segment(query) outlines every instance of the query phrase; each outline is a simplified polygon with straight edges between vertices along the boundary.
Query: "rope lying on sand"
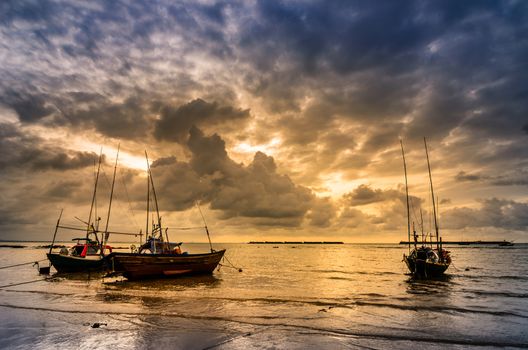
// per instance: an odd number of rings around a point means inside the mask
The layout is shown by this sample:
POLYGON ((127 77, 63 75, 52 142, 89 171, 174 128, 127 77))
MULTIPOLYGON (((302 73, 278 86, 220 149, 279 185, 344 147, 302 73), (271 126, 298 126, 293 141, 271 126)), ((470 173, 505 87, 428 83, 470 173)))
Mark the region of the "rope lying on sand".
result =
POLYGON ((21 266, 30 264, 34 264, 48 260, 49 259, 42 259, 42 260, 27 262, 28 263, 23 263, 7 266, 0 267, 0 269, 5 269, 13 267, 21 266))
POLYGON ((57 277, 51 276, 50 277, 46 277, 42 279, 35 280, 22 282, 10 284, 0 286, 0 289, 9 287, 16 286, 20 285, 33 283, 50 280, 55 278, 57 277))

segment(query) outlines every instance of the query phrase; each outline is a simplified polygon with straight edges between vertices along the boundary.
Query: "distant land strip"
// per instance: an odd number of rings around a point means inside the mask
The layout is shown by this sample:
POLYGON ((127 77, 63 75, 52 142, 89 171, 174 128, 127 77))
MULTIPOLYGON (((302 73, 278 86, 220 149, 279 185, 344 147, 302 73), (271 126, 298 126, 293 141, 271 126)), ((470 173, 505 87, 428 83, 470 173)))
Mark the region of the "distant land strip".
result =
MULTIPOLYGON (((450 245, 448 244, 455 245, 498 245, 511 243, 513 242, 505 241, 506 240, 500 241, 485 241, 479 240, 477 241, 442 241, 442 245, 450 245)), ((405 245, 409 244, 414 245, 414 242, 403 241, 399 241, 401 245, 405 244, 405 245)), ((430 244, 430 242, 422 242, 425 244, 430 244)), ((417 246, 421 244, 421 242, 417 242, 417 246)), ((437 242, 433 242, 434 245, 437 242)))
POLYGON ((250 244, 344 244, 344 242, 340 241, 251 241, 247 243, 250 244))

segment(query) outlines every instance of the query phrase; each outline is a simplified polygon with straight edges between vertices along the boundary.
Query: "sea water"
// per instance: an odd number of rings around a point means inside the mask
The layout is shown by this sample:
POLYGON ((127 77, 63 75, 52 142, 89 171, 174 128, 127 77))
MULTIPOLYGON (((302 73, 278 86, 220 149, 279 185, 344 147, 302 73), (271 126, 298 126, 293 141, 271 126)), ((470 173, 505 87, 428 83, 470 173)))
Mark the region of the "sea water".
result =
MULTIPOLYGON (((103 278, 98 274, 53 275, 45 280, 31 264, 0 270, 0 348, 5 349, 340 349, 375 349, 528 348, 528 245, 517 244, 513 247, 449 246, 453 261, 444 278, 432 280, 415 280, 408 275, 402 257, 408 247, 391 244, 282 245, 216 244, 215 249, 227 248, 226 258, 243 272, 223 265, 211 276, 129 282, 122 278, 103 278)), ((46 251, 30 244, 24 249, 0 248, 0 267, 44 259, 46 251)), ((189 244, 182 247, 192 253, 208 251, 208 244, 189 244)))

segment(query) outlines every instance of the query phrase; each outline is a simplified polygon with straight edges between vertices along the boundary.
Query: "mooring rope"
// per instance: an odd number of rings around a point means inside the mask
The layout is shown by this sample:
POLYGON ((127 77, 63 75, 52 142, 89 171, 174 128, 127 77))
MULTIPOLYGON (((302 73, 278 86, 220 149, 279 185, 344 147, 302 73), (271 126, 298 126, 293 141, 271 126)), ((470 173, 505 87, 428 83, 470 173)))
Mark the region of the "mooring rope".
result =
POLYGON ((9 287, 16 286, 20 285, 33 283, 50 280, 56 278, 55 276, 49 276, 51 277, 46 277, 42 279, 35 280, 22 282, 10 284, 0 286, 0 289, 9 287))
POLYGON ((27 262, 28 263, 23 263, 7 266, 0 267, 0 269, 5 269, 13 267, 21 266, 30 264, 34 264, 48 260, 49 259, 42 259, 42 260, 27 262))
POLYGON ((238 270, 239 272, 243 272, 242 268, 237 267, 225 256, 221 259, 227 261, 229 265, 225 265, 221 263, 218 264, 219 266, 224 267, 232 268, 238 270))

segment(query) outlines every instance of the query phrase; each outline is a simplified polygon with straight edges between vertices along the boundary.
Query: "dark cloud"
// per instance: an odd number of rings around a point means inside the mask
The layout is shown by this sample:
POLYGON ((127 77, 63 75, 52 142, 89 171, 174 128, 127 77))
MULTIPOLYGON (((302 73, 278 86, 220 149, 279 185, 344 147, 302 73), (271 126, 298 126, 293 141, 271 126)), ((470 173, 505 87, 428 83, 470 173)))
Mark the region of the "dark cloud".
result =
MULTIPOLYGON (((395 189, 379 189, 373 188, 369 185, 360 185, 351 192, 344 194, 341 200, 344 209, 341 214, 339 220, 341 224, 353 227, 360 225, 369 230, 380 231, 391 231, 399 229, 403 230, 407 222, 407 212, 405 188, 401 185, 395 189), (362 206, 373 205, 377 207, 377 215, 368 214, 357 208, 362 206), (354 224, 349 218, 349 216, 357 218, 361 224, 354 224)), ((423 208, 423 200, 417 196, 409 195, 409 205, 411 225, 416 225, 417 231, 422 221, 422 217, 427 218, 429 214, 427 210, 423 208)))
POLYGON ((387 193, 380 189, 373 189, 367 185, 360 185, 352 192, 344 195, 345 200, 346 200, 353 206, 357 206, 369 204, 377 202, 384 201, 386 198, 387 193))
POLYGON ((268 218, 270 223, 275 219, 290 219, 292 225, 299 225, 310 206, 313 196, 308 189, 294 184, 287 176, 278 174, 274 159, 260 152, 256 153, 252 162, 247 166, 234 163, 227 155, 223 141, 217 134, 207 137, 194 127, 191 131, 188 143, 192 156, 190 163, 198 174, 212 177, 211 181, 215 187, 211 199, 211 209, 221 209, 226 217, 239 216, 261 218, 268 218))
POLYGON ((519 186, 528 185, 528 181, 525 177, 528 175, 526 170, 522 169, 513 172, 509 171, 503 171, 500 175, 492 176, 481 174, 471 174, 461 171, 455 176, 455 180, 461 182, 467 181, 471 182, 475 182, 482 181, 490 184, 496 186, 519 186))
POLYGON ((514 201, 494 198, 481 201, 480 208, 459 207, 442 212, 442 225, 448 229, 461 229, 469 227, 492 227, 525 231, 528 227, 528 203, 514 201))
POLYGON ((122 102, 112 102, 108 98, 95 94, 82 94, 78 93, 73 96, 73 101, 61 109, 62 115, 54 122, 57 124, 69 123, 72 127, 81 128, 90 128, 95 130, 104 135, 116 138, 120 138, 133 139, 147 136, 151 127, 148 117, 147 107, 142 99, 134 96, 128 98, 122 102))
POLYGON ((472 182, 481 180, 483 177, 481 175, 473 174, 466 173, 465 171, 461 171, 455 176, 455 180, 458 181, 470 181, 472 182))
POLYGON ((98 157, 95 153, 89 152, 70 151, 60 148, 47 145, 41 138, 24 133, 18 129, 15 125, 4 123, 0 125, 0 152, 4 155, 0 160, 0 168, 4 171, 10 169, 24 168, 32 170, 42 171, 49 170, 69 170, 91 166, 98 157))
POLYGON ((176 108, 169 106, 163 106, 160 112, 161 118, 156 122, 155 131, 155 136, 160 139, 174 141, 182 143, 185 142, 190 129, 194 125, 200 127, 203 125, 213 126, 224 123, 240 123, 250 117, 249 111, 228 106, 220 106, 215 102, 209 103, 201 99, 197 99, 176 108))
POLYGON ((153 167, 153 173, 162 188, 166 189, 162 203, 167 210, 182 210, 192 207, 196 202, 209 203, 211 209, 220 211, 223 219, 238 218, 249 218, 255 225, 272 226, 299 226, 311 207, 323 209, 324 214, 313 213, 310 218, 314 225, 324 226, 333 215, 331 203, 326 201, 316 202, 315 197, 308 189, 294 184, 288 176, 279 174, 274 159, 260 152, 256 153, 252 162, 246 166, 233 162, 226 153, 224 141, 217 135, 205 136, 201 130, 193 127, 187 144, 192 154, 189 163, 172 161, 167 165, 153 167))
POLYGON ((171 165, 177 163, 177 160, 175 156, 171 156, 167 157, 159 158, 152 162, 151 167, 151 168, 155 168, 157 167, 171 165))
POLYGON ((70 180, 60 181, 61 180, 51 183, 48 188, 45 196, 55 199, 59 199, 63 200, 72 197, 74 193, 83 187, 81 182, 78 180, 70 180))
POLYGON ((34 122, 52 114, 56 109, 49 103, 49 99, 45 95, 33 93, 32 94, 24 95, 12 90, 7 90, 0 98, 0 102, 11 108, 15 111, 22 122, 34 122))
MULTIPOLYGON (((404 203, 406 202, 404 188, 392 189, 385 189, 387 190, 373 188, 369 185, 362 184, 357 187, 351 192, 344 194, 343 198, 346 203, 351 206, 359 206, 382 202, 397 200, 398 201, 404 203)), ((419 206, 417 208, 418 210, 421 201, 418 197, 410 196, 410 201, 419 206)))

